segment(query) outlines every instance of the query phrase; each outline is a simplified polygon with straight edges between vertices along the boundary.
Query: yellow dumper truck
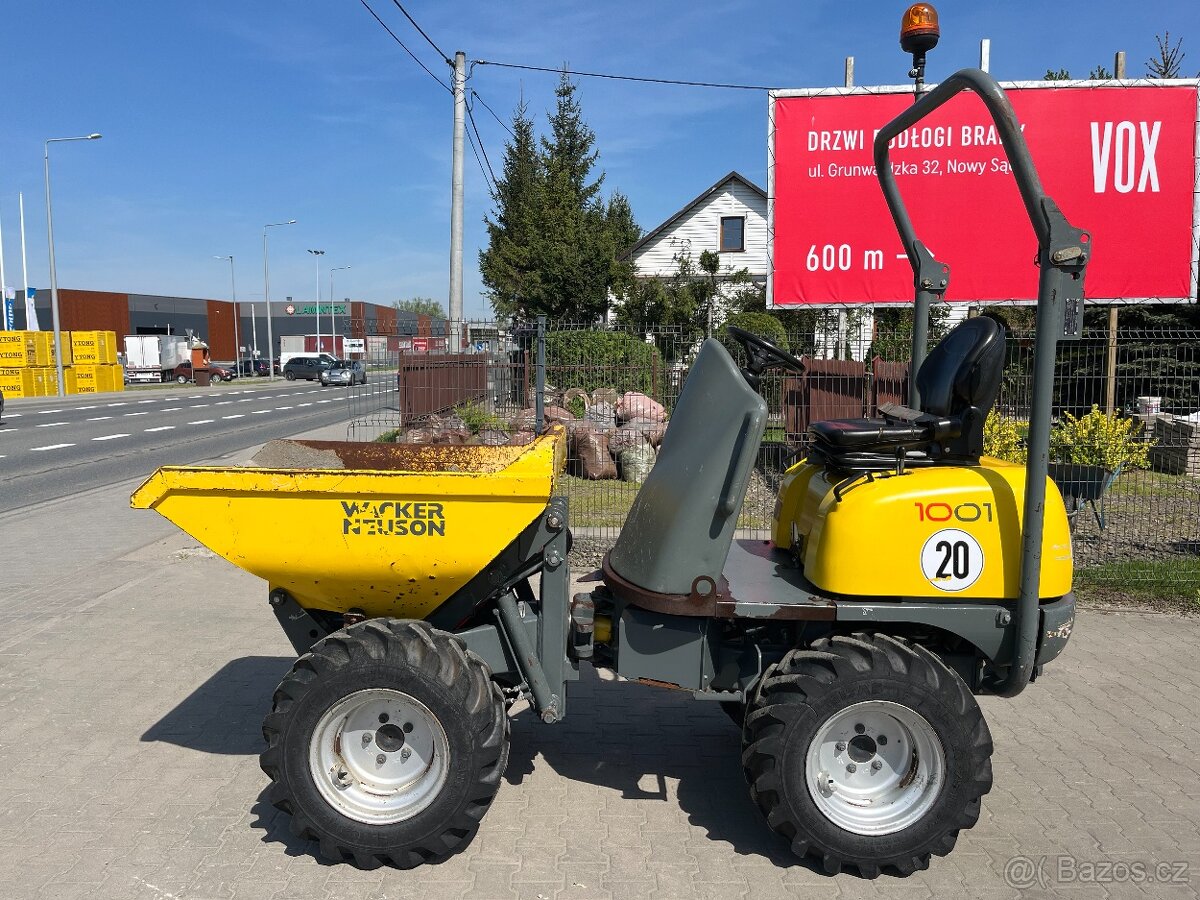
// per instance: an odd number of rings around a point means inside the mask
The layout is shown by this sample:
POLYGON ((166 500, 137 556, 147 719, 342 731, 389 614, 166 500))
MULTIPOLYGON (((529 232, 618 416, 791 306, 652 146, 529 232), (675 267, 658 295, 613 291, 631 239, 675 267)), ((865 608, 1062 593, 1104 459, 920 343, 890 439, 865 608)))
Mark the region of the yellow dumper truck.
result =
POLYGON ((659 454, 603 567, 570 596, 568 506, 553 490, 564 460, 564 432, 556 425, 524 447, 423 446, 306 442, 301 449, 329 462, 325 468, 162 468, 134 493, 133 506, 154 509, 230 561, 266 580, 269 604, 300 656, 273 696, 260 764, 271 780, 270 800, 331 859, 409 867, 440 860, 467 845, 499 788, 508 757, 510 705, 522 699, 545 724, 563 720, 581 663, 723 705, 741 727, 748 789, 770 828, 830 871, 911 873, 952 849, 960 832, 974 825, 991 782, 992 741, 975 694, 1015 695, 1064 650, 1074 624, 1070 536, 1062 499, 1046 475, 1052 369, 1056 342, 1076 325, 1089 244, 1043 193, 1004 91, 983 71, 965 70, 949 78, 882 130, 875 144, 878 173, 914 270, 918 316, 946 288, 948 272, 917 240, 888 164, 888 141, 964 89, 976 92, 996 120, 1039 245, 1038 330, 1027 467, 982 457, 982 424, 997 395, 1004 361, 1004 332, 992 318, 968 319, 928 353, 917 343, 913 399, 878 418, 814 423, 807 459, 789 470, 780 489, 770 541, 741 539, 734 529, 768 416, 759 383, 768 367, 799 368, 798 359, 755 334, 729 329, 746 348, 742 365, 716 340, 705 341, 688 373, 659 454), (308 540, 294 541, 294 522, 305 521, 308 540))

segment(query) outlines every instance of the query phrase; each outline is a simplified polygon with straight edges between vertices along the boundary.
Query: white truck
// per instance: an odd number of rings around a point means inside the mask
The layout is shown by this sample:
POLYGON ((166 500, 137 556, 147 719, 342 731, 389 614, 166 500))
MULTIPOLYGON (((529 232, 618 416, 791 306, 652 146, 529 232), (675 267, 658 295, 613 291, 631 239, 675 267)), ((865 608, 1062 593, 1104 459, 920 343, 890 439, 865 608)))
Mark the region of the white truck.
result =
POLYGON ((175 366, 190 360, 192 343, 186 336, 172 335, 126 335, 124 339, 126 373, 130 382, 141 383, 159 383, 173 378, 175 366))
POLYGON ((280 337, 280 347, 279 364, 281 368, 291 359, 298 356, 309 356, 324 359, 331 363, 337 360, 336 351, 341 345, 342 337, 331 335, 311 335, 285 335, 280 337), (318 349, 318 344, 323 348, 332 348, 335 352, 330 352, 326 349, 318 349))

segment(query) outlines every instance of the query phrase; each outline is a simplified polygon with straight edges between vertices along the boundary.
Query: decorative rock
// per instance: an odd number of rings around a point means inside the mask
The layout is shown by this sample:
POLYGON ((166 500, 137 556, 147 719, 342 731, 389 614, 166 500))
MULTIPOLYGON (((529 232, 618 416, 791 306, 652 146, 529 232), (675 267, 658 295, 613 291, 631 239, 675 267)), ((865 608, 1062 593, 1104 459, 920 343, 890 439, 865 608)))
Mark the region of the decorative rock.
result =
POLYGON ((622 421, 639 418, 658 423, 663 423, 666 419, 665 409, 661 404, 641 392, 626 392, 616 404, 616 415, 622 421))

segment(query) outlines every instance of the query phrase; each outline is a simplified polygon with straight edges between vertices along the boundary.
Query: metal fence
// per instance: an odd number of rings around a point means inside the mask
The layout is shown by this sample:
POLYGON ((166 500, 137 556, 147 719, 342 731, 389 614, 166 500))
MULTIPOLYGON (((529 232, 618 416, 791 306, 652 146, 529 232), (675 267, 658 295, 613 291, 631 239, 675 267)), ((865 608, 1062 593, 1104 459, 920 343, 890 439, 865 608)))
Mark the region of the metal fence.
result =
MULTIPOLYGON (((1131 421, 1137 444, 1150 444, 1147 468, 1123 465, 1098 496, 1071 473, 1057 473, 1070 506, 1079 508, 1073 518, 1074 549, 1081 585, 1095 593, 1145 592, 1196 605, 1200 596, 1200 331, 1119 331, 1114 342, 1103 330, 1060 345, 1053 404, 1057 420, 1084 415, 1094 406, 1131 421)), ((569 497, 577 565, 596 564, 613 542, 653 457, 700 342, 692 333, 666 328, 639 333, 554 323, 545 330, 545 417, 569 426, 568 466, 558 489, 569 497)), ((536 417, 536 328, 464 322, 471 335, 484 335, 467 354, 391 353, 367 361, 377 378, 351 393, 350 439, 425 442, 521 443, 532 439, 536 417)), ((871 339, 841 347, 845 360, 804 357, 804 374, 772 372, 763 381, 771 418, 738 525, 747 536, 766 536, 781 473, 805 454, 807 423, 828 418, 871 416, 881 404, 907 397, 908 363, 895 358, 906 344, 902 336, 876 333, 871 339)), ((995 409, 1021 431, 1028 416, 1033 336, 1009 333, 1004 381, 995 409)), ((812 334, 788 334, 788 346, 800 352, 815 345, 812 334)), ((719 410, 713 410, 713 428, 723 427, 719 410)))

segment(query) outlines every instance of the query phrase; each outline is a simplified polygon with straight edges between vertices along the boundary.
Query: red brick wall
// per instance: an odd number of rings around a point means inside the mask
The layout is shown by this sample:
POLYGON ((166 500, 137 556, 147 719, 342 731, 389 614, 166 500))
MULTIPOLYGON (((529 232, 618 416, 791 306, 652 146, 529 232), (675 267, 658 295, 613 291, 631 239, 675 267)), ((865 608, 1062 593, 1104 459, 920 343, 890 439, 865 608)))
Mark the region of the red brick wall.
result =
POLYGON ((237 356, 235 338, 233 305, 229 303, 207 300, 208 334, 209 354, 211 359, 223 361, 234 360, 237 356))
POLYGON ((351 301, 349 305, 349 336, 355 338, 365 338, 364 319, 364 303, 361 301, 351 301))
POLYGON ((390 306, 376 306, 375 311, 377 329, 374 333, 380 335, 391 335, 396 333, 397 329, 397 312, 395 308, 390 306))
MULTIPOLYGON (((129 299, 127 294, 119 293, 68 289, 60 289, 59 294, 60 324, 61 330, 91 330, 115 332, 120 345, 122 337, 130 332, 129 299)), ((50 327, 50 321, 41 323, 44 329, 50 327)))

